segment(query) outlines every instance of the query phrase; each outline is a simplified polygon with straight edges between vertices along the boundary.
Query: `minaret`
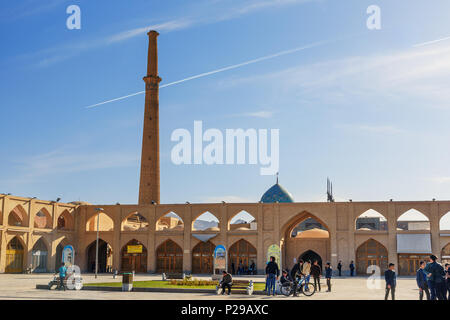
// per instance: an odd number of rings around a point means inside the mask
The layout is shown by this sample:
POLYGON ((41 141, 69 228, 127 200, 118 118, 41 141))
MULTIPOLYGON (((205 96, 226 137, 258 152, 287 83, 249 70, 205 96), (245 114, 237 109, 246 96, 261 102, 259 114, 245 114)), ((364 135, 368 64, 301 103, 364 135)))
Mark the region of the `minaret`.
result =
POLYGON ((148 57, 147 74, 144 78, 146 90, 145 99, 145 106, 143 132, 141 163, 140 179, 139 198, 139 204, 151 204, 153 200, 156 204, 160 202, 160 177, 159 142, 159 83, 161 79, 158 75, 157 46, 157 38, 159 33, 153 30, 148 33, 149 38, 148 57))

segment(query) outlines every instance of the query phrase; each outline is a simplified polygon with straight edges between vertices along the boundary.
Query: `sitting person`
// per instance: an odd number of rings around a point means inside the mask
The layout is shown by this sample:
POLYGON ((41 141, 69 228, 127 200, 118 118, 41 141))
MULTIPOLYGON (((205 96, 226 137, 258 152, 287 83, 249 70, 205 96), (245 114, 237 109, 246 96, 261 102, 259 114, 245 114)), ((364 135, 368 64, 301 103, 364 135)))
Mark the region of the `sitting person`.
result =
POLYGON ((280 282, 283 286, 286 283, 290 283, 292 280, 290 276, 289 275, 287 270, 283 270, 282 275, 280 278, 280 282))
POLYGON ((222 289, 222 295, 226 294, 225 293, 225 290, 227 287, 228 291, 228 295, 230 295, 231 294, 232 278, 231 274, 227 273, 228 272, 224 270, 223 272, 223 276, 221 281, 219 284, 219 285, 222 289))

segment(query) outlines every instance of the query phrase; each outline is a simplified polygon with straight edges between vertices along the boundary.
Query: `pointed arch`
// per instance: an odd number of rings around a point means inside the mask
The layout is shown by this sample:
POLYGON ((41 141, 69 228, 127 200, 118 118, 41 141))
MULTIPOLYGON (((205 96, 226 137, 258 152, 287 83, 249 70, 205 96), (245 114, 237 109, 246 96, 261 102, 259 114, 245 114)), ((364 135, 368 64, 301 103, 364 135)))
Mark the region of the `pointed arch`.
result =
POLYGON ((49 256, 48 253, 48 245, 45 240, 43 236, 41 236, 35 243, 32 249, 32 271, 38 273, 47 272, 47 264, 49 256))
POLYGON ((7 245, 6 256, 6 264, 5 273, 22 273, 24 266, 24 256, 26 247, 21 238, 16 236, 9 241, 7 245))
POLYGON ((231 218, 228 222, 228 230, 257 230, 257 226, 256 219, 252 214, 244 210, 241 210, 231 217, 231 218))
POLYGON ((157 247, 156 251, 157 263, 157 272, 160 273, 170 272, 181 273, 183 270, 183 251, 181 247, 171 239, 168 239, 162 243, 157 247))
POLYGON ((257 250, 251 243, 244 239, 240 239, 231 246, 228 251, 228 268, 232 273, 241 274, 247 274, 251 271, 248 270, 256 270, 257 254, 257 250))
POLYGON ((298 260, 302 260, 305 262, 309 262, 312 266, 316 260, 322 269, 322 258, 318 253, 313 250, 309 249, 299 255, 298 260))
POLYGON ((209 211, 206 211, 199 215, 192 221, 192 225, 191 230, 194 231, 211 231, 216 232, 220 231, 219 224, 219 219, 214 214, 209 211))
POLYGON ((387 268, 388 258, 388 251, 386 247, 379 242, 371 238, 361 244, 356 250, 356 266, 357 274, 366 275, 368 266, 373 265, 377 265, 381 270, 385 270, 387 268))
POLYGON ((28 227, 28 219, 29 221, 28 215, 25 209, 19 204, 13 209, 9 212, 8 219, 8 225, 11 226, 17 226, 28 227))
POLYGON ((55 244, 58 243, 56 249, 55 263, 54 270, 58 270, 62 262, 62 254, 63 250, 66 245, 69 245, 69 242, 67 238, 66 237, 62 237, 59 241, 58 239, 55 244))
POLYGON ((446 214, 442 216, 439 222, 439 229, 442 230, 450 230, 450 212, 447 212, 446 214))
POLYGON ((40 228, 51 229, 52 227, 52 218, 50 214, 47 209, 43 207, 35 214, 34 219, 34 227, 36 228, 40 228))
POLYGON ((74 219, 71 213, 66 209, 58 216, 57 223, 57 229, 60 230, 74 230, 74 219))
POLYGON ((429 219, 426 215, 419 211, 415 209, 411 209, 401 214, 397 219, 397 230, 408 231, 430 231, 430 223, 429 219))
POLYGON ((184 222, 180 216, 175 212, 173 211, 169 211, 159 218, 156 223, 155 228, 156 231, 180 231, 184 230, 184 222))
POLYGON ((121 231, 148 231, 149 225, 147 218, 137 211, 131 213, 121 221, 121 231))
MULTIPOLYGON (((107 242, 100 238, 98 248, 98 272, 101 273, 109 272, 112 270, 113 260, 113 251, 111 245, 107 242)), ((96 240, 92 241, 86 248, 87 260, 87 272, 95 272, 96 250, 96 240)))
POLYGON ((378 211, 372 209, 368 209, 360 215, 355 219, 355 230, 364 231, 388 231, 387 225, 388 226, 386 217, 378 211))
POLYGON ((114 229, 114 222, 112 218, 107 214, 103 212, 102 211, 99 215, 97 214, 93 215, 87 220, 86 225, 86 231, 97 231, 97 221, 99 218, 99 231, 113 231, 114 229))
POLYGON ((124 272, 131 272, 133 271, 137 273, 147 273, 147 249, 145 245, 141 242, 135 239, 132 239, 122 247, 121 252, 121 270, 124 272))
POLYGON ((208 241, 204 242, 200 241, 192 250, 192 273, 197 274, 212 274, 214 266, 213 265, 213 257, 215 246, 212 242, 208 240, 208 241))

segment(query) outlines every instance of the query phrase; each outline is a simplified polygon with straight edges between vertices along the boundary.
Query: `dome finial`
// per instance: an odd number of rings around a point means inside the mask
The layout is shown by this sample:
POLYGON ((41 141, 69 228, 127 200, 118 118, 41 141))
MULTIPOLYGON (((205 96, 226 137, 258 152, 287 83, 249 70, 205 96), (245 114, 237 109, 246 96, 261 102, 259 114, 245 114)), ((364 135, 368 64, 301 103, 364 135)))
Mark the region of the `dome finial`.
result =
POLYGON ((279 172, 277 172, 276 175, 276 184, 279 184, 279 172))

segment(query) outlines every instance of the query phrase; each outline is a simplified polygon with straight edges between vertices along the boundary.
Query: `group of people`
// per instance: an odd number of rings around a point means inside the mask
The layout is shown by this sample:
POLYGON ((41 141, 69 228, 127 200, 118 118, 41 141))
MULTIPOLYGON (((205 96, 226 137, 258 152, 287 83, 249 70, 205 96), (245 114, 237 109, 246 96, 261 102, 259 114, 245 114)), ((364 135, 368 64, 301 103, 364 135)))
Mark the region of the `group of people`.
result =
MULTIPOLYGON (((355 274, 355 265, 353 260, 352 260, 349 265, 350 275, 352 278, 355 274)), ((342 275, 342 262, 340 259, 337 265, 337 268, 339 277, 343 276, 342 275)))
MULTIPOLYGON (((297 296, 297 286, 301 278, 305 283, 309 283, 311 276, 313 277, 315 289, 321 291, 321 285, 320 281, 322 274, 322 269, 317 260, 316 259, 312 265, 310 261, 299 260, 290 271, 287 269, 283 270, 282 274, 280 279, 280 271, 277 263, 275 257, 271 256, 265 270, 266 276, 266 286, 265 290, 270 297, 271 293, 274 297, 276 294, 276 282, 279 278, 281 285, 292 282, 294 287, 294 296, 297 296)), ((327 292, 331 292, 331 288, 332 268, 330 263, 328 262, 325 267, 325 276, 327 283, 327 292)))
POLYGON ((256 265, 254 261, 251 261, 251 263, 249 266, 242 263, 242 261, 240 261, 238 265, 237 270, 234 262, 231 263, 231 272, 234 276, 234 274, 241 275, 255 275, 256 273, 256 265))
MULTIPOLYGON (((419 291, 419 299, 422 301, 425 293, 427 300, 450 300, 450 266, 448 263, 443 266, 437 262, 437 257, 434 255, 430 255, 428 263, 424 261, 420 261, 420 266, 416 273, 416 280, 419 291)), ((389 298, 390 293, 392 300, 395 300, 395 293, 397 282, 397 277, 395 271, 395 264, 390 263, 385 273, 386 290, 385 293, 385 301, 389 298)))
POLYGON ((429 259, 429 263, 425 263, 425 261, 420 261, 420 266, 416 273, 416 279, 417 285, 419 289, 419 299, 423 301, 424 292, 427 300, 450 300, 450 264, 446 263, 444 267, 437 262, 437 256, 431 255, 429 259))

